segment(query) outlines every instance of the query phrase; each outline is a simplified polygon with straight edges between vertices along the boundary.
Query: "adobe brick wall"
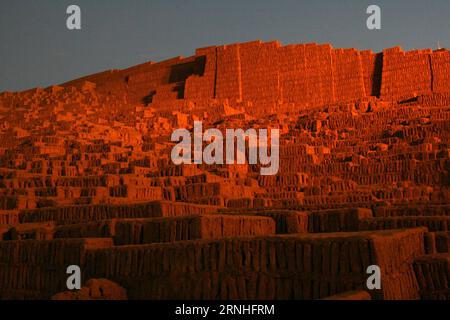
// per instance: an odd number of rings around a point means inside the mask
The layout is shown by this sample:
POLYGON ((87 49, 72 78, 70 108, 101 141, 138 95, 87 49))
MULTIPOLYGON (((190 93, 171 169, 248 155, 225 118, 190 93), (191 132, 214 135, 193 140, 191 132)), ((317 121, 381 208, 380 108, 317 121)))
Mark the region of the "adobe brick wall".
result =
POLYGON ((372 233, 336 233, 316 235, 298 235, 248 239, 240 238, 217 240, 200 240, 193 242, 182 242, 171 244, 159 244, 92 250, 87 253, 86 261, 89 277, 105 277, 114 281, 126 288, 130 298, 149 299, 304 299, 322 298, 347 291, 362 289, 365 285, 366 277, 365 270, 369 264, 378 264, 382 271, 382 290, 371 294, 374 299, 410 299, 419 297, 418 287, 412 267, 413 260, 424 254, 423 243, 423 229, 412 229, 407 231, 383 231, 372 233), (111 261, 123 261, 116 265, 111 261))
POLYGON ((186 58, 178 57, 157 63, 150 62, 127 69, 108 71, 69 82, 63 86, 80 86, 85 81, 96 83, 96 89, 104 94, 111 93, 127 96, 130 103, 140 103, 152 97, 156 99, 154 105, 161 108, 166 105, 165 101, 173 101, 182 98, 193 101, 204 101, 210 99, 228 99, 232 101, 249 101, 260 106, 252 111, 257 115, 267 110, 272 110, 277 102, 316 106, 339 101, 349 101, 374 96, 387 100, 401 100, 434 93, 444 93, 450 91, 450 54, 448 50, 433 51, 430 49, 405 52, 399 47, 386 49, 381 53, 374 53, 368 50, 361 51, 354 49, 334 49, 329 44, 319 45, 315 43, 283 46, 278 42, 252 42, 202 48, 196 50, 195 56, 186 58), (198 64, 202 62, 202 74, 192 73, 177 86, 169 82, 174 69, 187 64, 198 64))
POLYGON ((77 206, 58 207, 27 210, 20 211, 19 218, 21 223, 49 221, 55 221, 58 225, 82 223, 117 218, 140 218, 180 216, 213 212, 217 210, 215 206, 199 205, 179 202, 177 203, 165 201, 154 201, 128 205, 99 205, 77 206))
POLYGON ((86 256, 86 250, 91 249, 98 249, 114 245, 111 239, 101 239, 92 238, 88 239, 68 239, 46 240, 4 241, 0 241, 0 299, 17 299, 32 298, 45 299, 56 293, 67 289, 66 284, 67 277, 66 268, 70 265, 84 265, 86 256))
POLYGON ((414 268, 419 285, 421 298, 425 300, 450 300, 450 256, 447 254, 436 254, 434 255, 426 255, 415 260, 414 264, 414 268))
POLYGON ((432 75, 433 79, 432 86, 433 92, 440 93, 446 92, 450 91, 450 55, 448 51, 439 51, 435 52, 431 55, 432 75))

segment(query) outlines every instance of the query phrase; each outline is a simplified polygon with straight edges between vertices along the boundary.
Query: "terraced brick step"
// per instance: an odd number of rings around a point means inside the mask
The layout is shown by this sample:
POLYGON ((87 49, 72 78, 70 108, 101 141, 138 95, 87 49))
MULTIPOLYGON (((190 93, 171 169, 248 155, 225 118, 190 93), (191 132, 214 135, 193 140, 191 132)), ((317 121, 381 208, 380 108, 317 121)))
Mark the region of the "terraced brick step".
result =
POLYGON ((351 208, 349 209, 334 209, 312 212, 310 213, 309 218, 309 228, 308 228, 310 232, 323 232, 354 231, 359 231, 359 226, 360 220, 370 218, 372 217, 372 210, 365 208, 351 208))
POLYGON ((15 224, 19 222, 19 211, 17 210, 7 210, 9 211, 4 210, 0 210, 0 225, 5 224, 15 224))
POLYGON ((413 260, 424 254, 423 241, 424 228, 401 231, 379 231, 371 232, 289 235, 265 237, 186 241, 174 243, 126 246, 95 250, 91 250, 87 253, 85 267, 90 278, 104 277, 118 283, 126 289, 130 298, 147 299, 317 299, 352 290, 364 289, 367 277, 366 268, 373 264, 379 265, 382 271, 382 289, 371 293, 374 299, 414 299, 420 297, 412 266, 413 260))
POLYGON ((378 230, 395 229, 410 228, 419 227, 423 226, 428 228, 428 230, 432 232, 437 231, 450 231, 450 216, 404 216, 400 217, 372 218, 362 219, 359 224, 359 230, 378 230))
POLYGON ((99 239, 90 238, 92 239, 72 239, 40 240, 0 241, 0 289, 0 299, 13 298, 21 299, 28 298, 48 298, 54 293, 66 290, 66 281, 68 276, 65 269, 70 265, 84 266, 87 250, 92 250, 109 247, 113 245, 112 239, 103 238, 99 239))
POLYGON ((33 222, 54 221, 59 225, 81 223, 117 218, 142 218, 178 216, 207 213, 212 212, 218 209, 212 206, 192 204, 188 203, 177 203, 165 201, 154 201, 152 202, 139 203, 130 205, 96 205, 74 206, 47 208, 21 211, 19 215, 21 223, 33 222))
POLYGON ((306 212, 290 210, 262 209, 255 210, 249 209, 233 211, 235 210, 219 210, 219 214, 234 215, 238 216, 243 215, 249 216, 253 215, 258 216, 263 216, 272 218, 276 223, 276 233, 280 234, 301 233, 308 232, 309 214, 306 212))
POLYGON ((55 229, 55 238, 98 237, 112 237, 116 245, 139 244, 200 239, 215 239, 227 237, 267 235, 271 235, 275 233, 275 224, 274 220, 268 217, 248 216, 240 216, 218 215, 214 215, 161 218, 137 219, 118 219, 82 224, 60 226, 55 229))
MULTIPOLYGON (((25 240, 29 239, 38 240, 48 240, 53 239, 53 235, 55 227, 55 222, 42 222, 40 223, 33 223, 17 224, 13 226, 5 226, 3 234, 0 238, 0 240, 25 240)), ((2 233, 0 230, 0 234, 2 233)))
POLYGON ((428 232, 426 233, 425 234, 425 249, 427 254, 442 253, 450 253, 450 232, 428 232))
POLYGON ((450 216, 450 204, 436 205, 424 205, 418 204, 414 205, 384 206, 377 206, 373 208, 374 217, 386 217, 409 216, 450 216))

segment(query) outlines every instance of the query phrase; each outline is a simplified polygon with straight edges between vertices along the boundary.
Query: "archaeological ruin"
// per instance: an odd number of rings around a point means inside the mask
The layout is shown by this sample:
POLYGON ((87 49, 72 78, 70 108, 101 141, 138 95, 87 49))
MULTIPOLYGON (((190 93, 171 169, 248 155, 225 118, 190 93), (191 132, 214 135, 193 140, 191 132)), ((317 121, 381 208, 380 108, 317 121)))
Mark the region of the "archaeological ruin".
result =
POLYGON ((450 292, 450 50, 404 50, 397 46, 378 53, 353 49, 337 49, 328 44, 282 45, 278 42, 254 42, 198 48, 192 57, 178 57, 162 62, 149 62, 122 70, 110 70, 46 88, 0 93, 0 299, 263 299, 449 300, 450 292), (279 169, 276 175, 261 175, 261 164, 173 164, 171 157, 173 131, 182 127, 192 131, 194 121, 202 121, 204 129, 279 129, 279 169), (66 268, 72 264, 81 267, 82 290, 75 292, 68 291, 66 268), (367 288, 367 267, 377 265, 381 271, 381 289, 367 288))

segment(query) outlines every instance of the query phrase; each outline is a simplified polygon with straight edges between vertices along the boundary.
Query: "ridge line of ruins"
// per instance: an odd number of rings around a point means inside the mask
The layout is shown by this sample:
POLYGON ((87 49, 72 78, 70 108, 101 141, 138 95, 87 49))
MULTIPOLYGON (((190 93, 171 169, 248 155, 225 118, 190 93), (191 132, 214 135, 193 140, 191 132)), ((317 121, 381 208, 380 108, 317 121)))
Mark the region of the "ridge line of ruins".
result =
MULTIPOLYGON (((315 106, 370 97, 377 97, 383 100, 405 100, 435 93, 447 93, 450 89, 450 76, 444 67, 448 63, 449 51, 445 49, 434 50, 430 49, 404 51, 399 47, 386 49, 379 53, 374 53, 370 50, 342 49, 335 49, 329 44, 320 45, 313 43, 282 46, 278 41, 268 42, 254 41, 253 42, 198 48, 195 55, 187 58, 177 57, 157 63, 149 62, 121 70, 111 70, 98 73, 62 84, 62 86, 80 85, 85 81, 96 83, 99 90, 104 92, 127 93, 130 103, 159 103, 172 98, 189 100, 222 99, 241 101, 252 101, 261 105, 290 103, 315 106), (259 75, 258 85, 251 80, 259 75)), ((273 112, 278 111, 272 107, 273 112)))

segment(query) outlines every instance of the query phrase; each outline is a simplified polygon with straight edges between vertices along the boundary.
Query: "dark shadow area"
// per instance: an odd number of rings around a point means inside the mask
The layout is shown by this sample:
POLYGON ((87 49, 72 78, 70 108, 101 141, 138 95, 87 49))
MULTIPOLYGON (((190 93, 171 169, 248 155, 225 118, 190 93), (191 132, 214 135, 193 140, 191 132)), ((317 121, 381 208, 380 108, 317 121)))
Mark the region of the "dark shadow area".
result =
POLYGON ((173 83, 184 82, 189 76, 194 75, 202 76, 204 74, 206 59, 205 55, 200 57, 197 57, 194 61, 175 65, 171 67, 171 70, 169 78, 169 83, 173 83))
POLYGON ((382 76, 383 60, 383 53, 377 53, 375 57, 374 71, 373 75, 372 84, 372 90, 371 95, 373 96, 380 97, 381 89, 382 76))
POLYGON ((419 99, 419 97, 413 97, 411 98, 399 101, 398 103, 402 105, 405 104, 410 104, 417 103, 419 99))
POLYGON ((142 99, 142 103, 147 106, 153 102, 153 98, 156 93, 156 90, 151 91, 147 96, 146 96, 142 99))

